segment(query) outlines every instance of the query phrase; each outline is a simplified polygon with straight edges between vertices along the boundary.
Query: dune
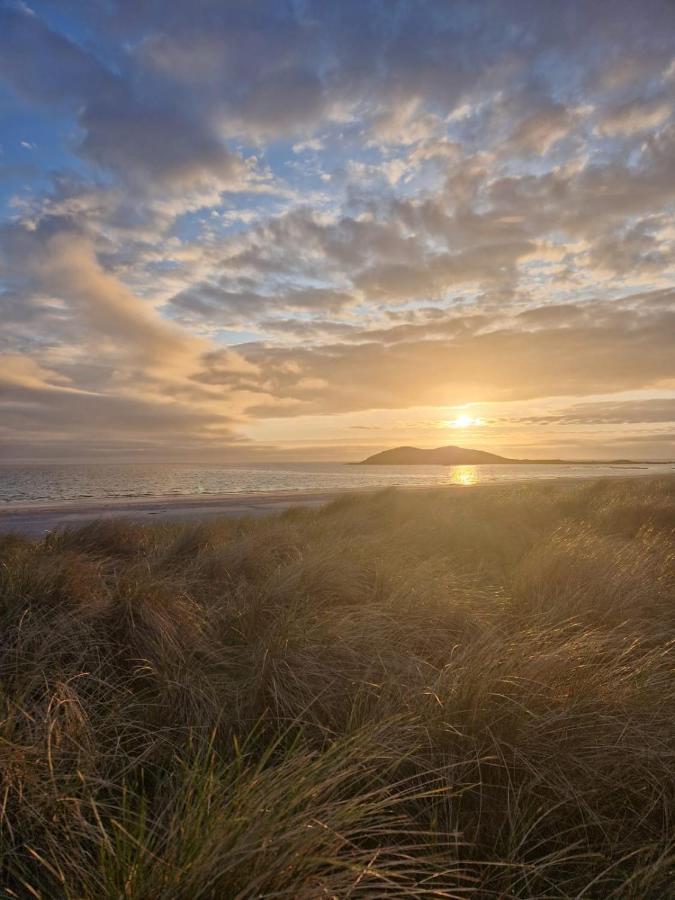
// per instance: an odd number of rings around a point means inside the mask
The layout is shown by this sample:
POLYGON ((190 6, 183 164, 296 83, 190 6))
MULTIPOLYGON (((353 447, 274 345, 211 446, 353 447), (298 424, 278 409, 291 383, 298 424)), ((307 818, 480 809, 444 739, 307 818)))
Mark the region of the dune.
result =
POLYGON ((316 509, 295 507, 276 515, 191 523, 103 521, 53 532, 39 542, 13 534, 0 537, 0 604, 2 623, 0 747, 3 783, 0 817, 0 881, 6 896, 107 898, 332 897, 666 897, 672 885, 675 685, 672 678, 674 477, 524 484, 470 490, 383 491, 343 496, 316 509))

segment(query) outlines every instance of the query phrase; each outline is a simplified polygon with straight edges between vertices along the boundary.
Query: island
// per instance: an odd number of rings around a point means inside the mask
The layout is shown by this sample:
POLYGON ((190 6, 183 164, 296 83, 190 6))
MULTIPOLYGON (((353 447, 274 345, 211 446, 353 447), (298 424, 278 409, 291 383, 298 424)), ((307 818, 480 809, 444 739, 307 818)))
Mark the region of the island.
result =
POLYGON ((354 465, 440 465, 445 466, 495 464, 525 464, 572 465, 576 464, 625 465, 633 464, 633 461, 624 459, 606 460, 525 459, 517 459, 509 458, 485 451, 450 445, 431 449, 426 449, 408 446, 397 447, 377 453, 354 465))

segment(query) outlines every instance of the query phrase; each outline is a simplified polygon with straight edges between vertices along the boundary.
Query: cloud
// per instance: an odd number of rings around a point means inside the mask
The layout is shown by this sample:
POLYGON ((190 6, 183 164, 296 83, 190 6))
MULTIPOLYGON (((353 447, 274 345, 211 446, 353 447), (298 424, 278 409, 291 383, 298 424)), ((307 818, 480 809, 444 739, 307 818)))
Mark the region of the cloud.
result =
POLYGON ((233 420, 212 410, 195 409, 188 403, 180 403, 102 393, 95 394, 63 390, 57 391, 36 385, 16 387, 3 385, 0 407, 0 436, 4 458, 24 458, 88 456, 117 456, 121 453, 156 453, 158 447, 164 447, 164 455, 170 457, 206 450, 211 446, 220 448, 239 443, 243 440, 232 427, 233 420))
POLYGON ((46 393, 55 392, 80 393, 67 385, 69 380, 62 375, 45 368, 32 358, 17 354, 5 353, 0 355, 0 383, 6 388, 13 388, 42 391, 46 393))
POLYGON ((166 106, 145 106, 130 97, 121 101, 114 98, 110 103, 99 102, 84 110, 79 120, 86 133, 79 150, 94 162, 113 171, 137 188, 155 184, 175 192, 193 190, 205 193, 243 187, 251 168, 240 156, 229 151, 223 140, 186 112, 166 106))
POLYGON ((81 135, 75 145, 78 152, 89 160, 109 170, 135 190, 149 191, 154 187, 174 191, 194 190, 201 192, 238 188, 247 182, 252 166, 228 148, 204 110, 196 110, 160 92, 148 95, 137 89, 134 79, 113 72, 74 42, 52 30, 37 17, 18 9, 6 8, 0 12, 0 72, 21 96, 42 105, 57 103, 76 111, 81 135))
POLYGON ((634 101, 609 111, 602 119, 597 127, 598 132, 605 136, 626 136, 654 130, 667 122, 672 115, 672 105, 662 99, 657 99, 650 101, 634 101))
MULTIPOLYGON (((35 446, 60 441, 66 434, 75 446, 102 447, 106 445, 142 448, 172 441, 172 447, 234 443, 240 439, 232 427, 239 417, 236 399, 223 389, 211 390, 197 379, 214 348, 211 342, 163 319, 150 303, 141 299, 113 274, 103 268, 88 237, 54 223, 32 231, 17 227, 5 234, 6 262, 34 291, 61 299, 73 315, 68 332, 73 344, 41 350, 40 361, 29 351, 4 355, 0 361, 0 382, 2 386, 2 426, 7 437, 7 446, 20 445, 32 434, 35 446), (174 441, 177 432, 191 436, 174 441)), ((257 374, 257 367, 230 349, 219 351, 219 372, 239 379, 257 374)))
POLYGON ((441 196, 438 201, 428 200, 424 202, 400 201, 383 203, 380 208, 373 207, 367 216, 357 218, 349 216, 322 222, 311 211, 300 209, 272 220, 250 233, 247 247, 223 261, 223 266, 231 275, 244 274, 260 277, 272 271, 302 280, 332 276, 344 286, 345 278, 351 279, 351 293, 358 292, 369 300, 399 303, 419 297, 440 297, 448 288, 471 282, 511 289, 516 279, 519 261, 536 250, 535 244, 529 240, 521 224, 491 213, 477 214, 463 208, 454 211, 441 196))
POLYGON ((70 230, 45 229, 44 233, 19 228, 5 235, 7 249, 11 251, 11 258, 5 257, 13 269, 32 276, 36 287, 44 293, 61 299, 76 311, 81 324, 99 339, 101 352, 113 351, 116 355, 143 362, 146 366, 159 369, 194 365, 196 359, 207 349, 204 341, 183 332, 164 320, 149 306, 144 304, 120 281, 101 267, 91 243, 86 236, 70 230))
POLYGON ((520 153, 538 154, 542 155, 547 153, 555 144, 569 133, 575 117, 563 104, 551 102, 544 108, 526 117, 516 128, 512 133, 507 143, 508 150, 520 153))
POLYGON ((422 258, 410 264, 390 263, 372 266, 359 275, 355 281, 357 287, 372 297, 386 299, 391 302, 418 297, 437 297, 442 295, 447 288, 468 282, 484 283, 507 280, 519 259, 533 250, 535 245, 527 241, 512 241, 485 245, 457 253, 444 253, 422 258))
POLYGON ((43 104, 81 102, 88 96, 102 95, 115 89, 115 79, 97 60, 66 37, 48 28, 37 16, 18 6, 14 7, 5 4, 0 12, 0 76, 8 80, 24 98, 43 104))
POLYGON ((231 290, 212 284, 200 284, 180 293, 171 298, 169 305, 174 313, 186 315, 219 326, 252 323, 261 316, 272 313, 286 313, 293 311, 326 314, 344 309, 356 302, 353 294, 322 287, 311 288, 281 289, 276 293, 264 294, 251 290, 231 290))
MULTIPOLYGON (((264 391, 273 399, 250 409, 249 414, 265 416, 291 415, 427 405, 448 405, 479 401, 499 402, 557 396, 597 394, 631 389, 675 385, 671 335, 675 324, 675 312, 658 310, 635 315, 627 311, 605 311, 595 325, 592 320, 575 326, 539 328, 535 333, 514 326, 476 332, 457 329, 455 335, 425 339, 417 336, 388 345, 381 340, 350 344, 328 344, 305 347, 277 347, 255 344, 240 347, 242 354, 264 374, 264 391), (326 384, 319 390, 307 386, 309 382, 326 384)), ((211 380, 213 376, 207 373, 200 377, 211 380)))
POLYGON ((625 227, 633 216, 642 216, 664 211, 675 196, 675 126, 669 126, 658 134, 650 136, 640 149, 638 158, 631 165, 622 160, 601 162, 573 168, 560 167, 542 174, 512 175, 494 179, 489 186, 487 199, 496 215, 515 216, 540 234, 561 233, 572 239, 582 237, 589 241, 596 241, 618 227, 625 227))
POLYGON ((556 415, 523 418, 519 421, 535 424, 612 425, 654 423, 675 423, 675 398, 656 398, 655 399, 604 401, 580 403, 567 408, 556 415))
POLYGON ((668 406, 612 407, 596 397, 626 390, 659 391, 672 384, 673 282, 675 275, 675 131, 671 77, 675 7, 670 0, 615 1, 609 18, 602 4, 546 4, 525 0, 404 3, 249 0, 106 4, 64 0, 58 11, 6 3, 0 12, 0 70, 9 122, 0 175, 9 199, 2 212, 0 290, 5 389, 12 393, 3 410, 3 436, 17 448, 43 439, 65 449, 70 439, 95 454, 115 443, 128 448, 160 446, 178 431, 184 448, 224 446, 261 419, 482 401, 527 403, 549 397, 574 397, 556 422, 594 416, 609 429, 630 429, 641 416, 664 415, 668 406))

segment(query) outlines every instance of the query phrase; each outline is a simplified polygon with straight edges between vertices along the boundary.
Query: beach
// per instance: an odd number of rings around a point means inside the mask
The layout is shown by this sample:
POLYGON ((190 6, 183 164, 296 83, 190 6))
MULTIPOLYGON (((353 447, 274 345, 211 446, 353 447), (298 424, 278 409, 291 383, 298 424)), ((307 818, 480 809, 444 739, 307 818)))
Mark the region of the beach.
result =
POLYGON ((5 505, 0 512, 0 534, 14 533, 37 538, 57 528, 74 528, 96 520, 125 520, 137 523, 209 521, 223 517, 232 518, 261 515, 282 512, 291 507, 316 507, 333 499, 339 492, 293 493, 257 493, 206 497, 198 495, 162 498, 119 498, 107 500, 79 500, 44 503, 29 501, 5 505))
MULTIPOLYGON (((146 498, 113 498, 106 500, 66 500, 55 502, 26 501, 6 504, 0 509, 0 534, 17 534, 32 538, 40 538, 57 529, 77 528, 95 521, 129 521, 137 524, 207 522, 223 518, 256 517, 281 513, 291 508, 317 508, 341 496, 350 494, 367 495, 387 488, 379 487, 308 492, 254 492, 215 496, 189 495, 146 498)), ((514 482, 502 482, 497 484, 449 485, 397 485, 392 489, 406 493, 496 489, 513 486, 514 482)), ((539 480, 538 484, 577 484, 592 480, 571 477, 539 480)))
MULTIPOLYGON (((25 501, 5 504, 0 510, 0 534, 17 534, 38 539, 55 529, 76 528, 98 520, 132 522, 136 524, 207 522, 222 518, 258 517, 283 512, 291 508, 316 508, 342 495, 373 493, 387 488, 380 486, 354 488, 345 488, 329 491, 297 491, 255 492, 205 496, 201 494, 173 496, 65 500, 53 502, 25 501)), ((432 485, 392 485, 393 489, 406 493, 496 489, 533 482, 514 482, 432 485)), ((536 484, 577 485, 595 480, 590 477, 564 477, 539 479, 536 484)), ((645 477, 626 473, 622 477, 633 478, 645 477)))
POLYGON ((37 538, 56 528, 80 526, 97 519, 134 521, 138 523, 208 521, 221 517, 251 517, 282 512, 290 507, 316 507, 346 493, 366 493, 391 488, 404 491, 474 489, 518 483, 569 483, 604 478, 656 477, 673 471, 673 465, 636 464, 631 466, 571 464, 565 465, 398 466, 352 467, 341 464, 304 464, 251 467, 207 466, 198 465, 132 466, 119 465, 0 467, 0 534, 13 532, 37 538))

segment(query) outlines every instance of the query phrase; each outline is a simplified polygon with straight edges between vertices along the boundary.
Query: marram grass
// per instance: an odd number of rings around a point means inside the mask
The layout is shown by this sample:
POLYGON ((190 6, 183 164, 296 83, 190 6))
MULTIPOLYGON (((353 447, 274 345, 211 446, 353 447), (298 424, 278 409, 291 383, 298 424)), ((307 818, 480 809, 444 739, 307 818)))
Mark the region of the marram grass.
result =
POLYGON ((294 510, 279 517, 192 526, 95 524, 34 543, 10 536, 0 543, 0 877, 5 898, 184 900, 251 898, 663 898, 673 889, 675 771, 675 681, 673 677, 675 480, 664 478, 348 496, 318 511, 294 510))

